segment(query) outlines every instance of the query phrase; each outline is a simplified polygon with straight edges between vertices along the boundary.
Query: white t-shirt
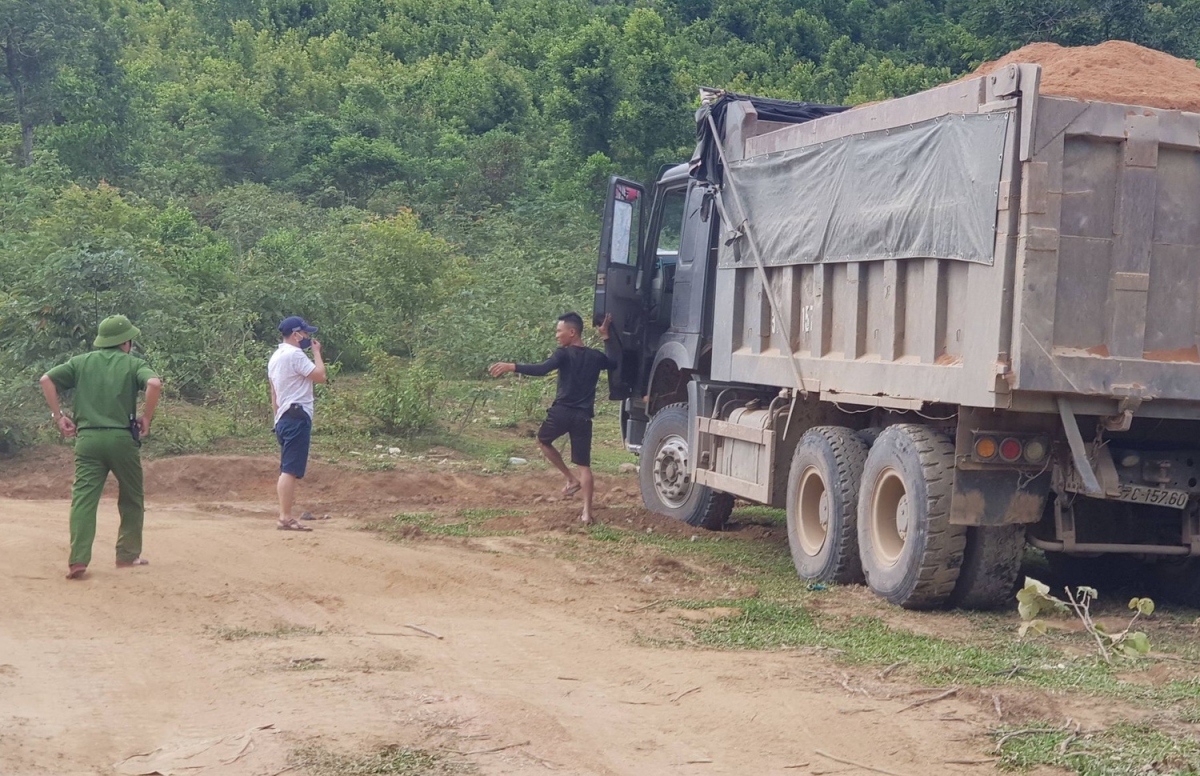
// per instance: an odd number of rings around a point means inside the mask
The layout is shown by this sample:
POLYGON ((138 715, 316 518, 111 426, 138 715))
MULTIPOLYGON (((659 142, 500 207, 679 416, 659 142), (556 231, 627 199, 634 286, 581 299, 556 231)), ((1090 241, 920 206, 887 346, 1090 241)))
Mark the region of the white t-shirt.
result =
POLYGON ((268 376, 275 393, 278 405, 274 420, 276 425, 287 410, 294 404, 300 404, 312 419, 314 412, 314 401, 313 382, 308 378, 317 367, 300 348, 288 343, 281 343, 268 362, 268 376))

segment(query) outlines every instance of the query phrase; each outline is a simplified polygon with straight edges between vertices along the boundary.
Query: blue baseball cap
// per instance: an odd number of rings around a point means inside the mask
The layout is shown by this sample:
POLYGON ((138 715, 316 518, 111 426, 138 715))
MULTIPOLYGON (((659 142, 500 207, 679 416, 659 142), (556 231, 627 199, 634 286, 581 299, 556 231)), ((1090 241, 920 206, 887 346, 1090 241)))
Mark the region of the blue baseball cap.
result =
POLYGON ((306 333, 316 333, 318 328, 307 323, 302 317, 296 316, 290 316, 282 321, 279 325, 279 329, 285 336, 290 335, 298 331, 303 331, 306 333))

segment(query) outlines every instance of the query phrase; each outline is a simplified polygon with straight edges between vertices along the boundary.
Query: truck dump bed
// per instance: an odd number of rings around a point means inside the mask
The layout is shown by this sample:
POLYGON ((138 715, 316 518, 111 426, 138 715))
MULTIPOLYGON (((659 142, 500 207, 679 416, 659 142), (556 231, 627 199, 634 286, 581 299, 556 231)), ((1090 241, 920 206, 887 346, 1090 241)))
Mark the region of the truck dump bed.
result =
POLYGON ((1054 411, 1054 394, 1070 395, 1079 412, 1113 414, 1121 401, 1151 401, 1139 415, 1194 414, 1200 397, 1200 212, 1200 114, 1039 96, 1037 65, 1011 65, 997 72, 797 125, 759 127, 750 103, 734 103, 726 114, 723 226, 716 285, 712 378, 793 387, 797 379, 826 401, 913 410, 932 403, 1054 411))

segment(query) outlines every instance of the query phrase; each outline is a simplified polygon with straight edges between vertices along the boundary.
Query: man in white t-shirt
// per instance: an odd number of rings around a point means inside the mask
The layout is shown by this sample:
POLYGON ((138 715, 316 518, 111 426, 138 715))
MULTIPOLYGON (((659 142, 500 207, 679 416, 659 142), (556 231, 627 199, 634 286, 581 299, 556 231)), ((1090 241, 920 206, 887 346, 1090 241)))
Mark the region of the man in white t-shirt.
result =
POLYGON ((292 515, 297 480, 304 478, 309 451, 314 405, 313 384, 327 381, 326 368, 322 358, 320 343, 309 336, 319 330, 298 316, 290 316, 278 325, 283 340, 270 358, 267 369, 270 384, 276 436, 281 448, 281 464, 277 490, 280 506, 277 529, 291 531, 311 531, 292 515), (312 361, 303 351, 310 347, 313 353, 312 361))

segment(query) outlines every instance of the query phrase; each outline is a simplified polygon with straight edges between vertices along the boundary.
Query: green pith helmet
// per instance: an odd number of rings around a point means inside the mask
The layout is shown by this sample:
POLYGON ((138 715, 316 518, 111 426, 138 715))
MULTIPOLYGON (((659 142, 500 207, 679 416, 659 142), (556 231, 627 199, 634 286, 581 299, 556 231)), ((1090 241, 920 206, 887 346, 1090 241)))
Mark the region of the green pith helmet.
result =
POLYGON ((115 315, 104 319, 99 325, 98 332, 93 344, 97 348, 108 348, 118 346, 139 336, 140 330, 132 324, 125 315, 115 315))

